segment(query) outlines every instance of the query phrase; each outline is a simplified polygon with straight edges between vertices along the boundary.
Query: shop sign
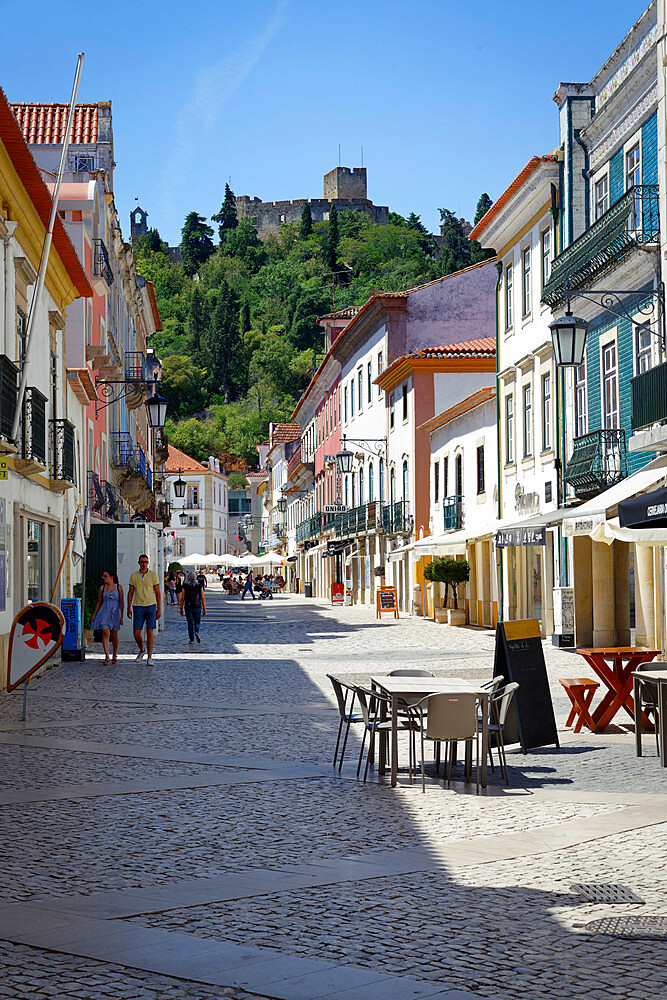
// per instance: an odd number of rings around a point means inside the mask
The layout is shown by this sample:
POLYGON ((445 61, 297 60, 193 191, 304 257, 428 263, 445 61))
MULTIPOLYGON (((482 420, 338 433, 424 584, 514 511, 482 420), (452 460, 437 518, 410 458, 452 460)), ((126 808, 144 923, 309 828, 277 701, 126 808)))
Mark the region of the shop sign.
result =
POLYGON ((310 549, 315 548, 319 543, 315 540, 305 540, 304 543, 304 550, 307 551, 310 549))
POLYGON ((567 519, 562 522, 563 526, 563 534, 568 537, 588 535, 603 521, 605 515, 600 514, 596 515, 589 515, 578 518, 574 517, 567 519))
POLYGON ((499 548, 514 546, 524 547, 525 546, 541 546, 545 545, 545 538, 546 528, 543 526, 538 528, 515 528, 498 530, 496 536, 496 546, 499 548))
POLYGON ((525 492, 521 484, 517 484, 515 491, 515 508, 517 512, 526 514, 539 512, 540 502, 540 497, 538 493, 532 492, 529 493, 525 492))
POLYGON ((556 587, 553 591, 554 631, 554 644, 560 646, 574 646, 575 618, 574 587, 556 587))
POLYGON ((347 512, 349 508, 345 505, 341 503, 336 503, 332 504, 325 504, 322 511, 326 514, 334 514, 347 512))
POLYGON ((6 457, 0 456, 0 480, 8 480, 8 461, 6 457))
POLYGON ((331 599, 333 605, 344 605, 345 587, 343 583, 333 583, 331 590, 332 594, 331 599))
POLYGON ((346 543, 338 541, 331 541, 327 543, 326 553, 324 553, 327 557, 334 556, 340 554, 344 552, 346 547, 346 543))

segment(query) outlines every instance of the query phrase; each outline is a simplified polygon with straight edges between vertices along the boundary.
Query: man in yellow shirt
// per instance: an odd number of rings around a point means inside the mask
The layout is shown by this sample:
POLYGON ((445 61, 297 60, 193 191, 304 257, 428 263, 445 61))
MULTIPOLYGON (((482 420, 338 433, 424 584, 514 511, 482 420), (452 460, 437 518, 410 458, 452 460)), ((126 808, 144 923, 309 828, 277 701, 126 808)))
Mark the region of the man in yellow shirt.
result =
POLYGON ((127 600, 127 619, 133 619, 133 634, 139 650, 136 660, 140 661, 145 654, 142 632, 145 623, 146 629, 148 659, 146 664, 151 666, 155 663, 152 658, 154 638, 153 634, 157 621, 161 615, 161 591, 159 578, 156 573, 148 570, 149 560, 147 555, 143 554, 138 558, 139 570, 131 574, 127 600), (134 599, 134 614, 132 609, 134 599))

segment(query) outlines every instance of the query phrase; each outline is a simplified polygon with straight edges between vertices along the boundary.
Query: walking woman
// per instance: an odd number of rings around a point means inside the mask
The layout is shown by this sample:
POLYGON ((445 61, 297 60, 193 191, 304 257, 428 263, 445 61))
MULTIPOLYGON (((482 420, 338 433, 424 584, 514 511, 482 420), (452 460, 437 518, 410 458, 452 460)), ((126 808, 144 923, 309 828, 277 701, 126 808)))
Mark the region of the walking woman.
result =
POLYGON ((123 623, 123 608, 124 604, 123 589, 120 585, 115 571, 107 570, 102 572, 103 584, 99 591, 98 600, 91 623, 92 629, 102 629, 102 640, 105 654, 104 665, 117 664, 117 658, 119 639, 119 629, 123 623), (109 640, 110 636, 113 649, 113 660, 109 659, 109 640))
POLYGON ((195 576, 191 569, 187 574, 179 597, 180 611, 181 617, 185 613, 187 623, 190 645, 196 641, 201 642, 199 632, 201 617, 206 615, 206 605, 204 587, 195 576))

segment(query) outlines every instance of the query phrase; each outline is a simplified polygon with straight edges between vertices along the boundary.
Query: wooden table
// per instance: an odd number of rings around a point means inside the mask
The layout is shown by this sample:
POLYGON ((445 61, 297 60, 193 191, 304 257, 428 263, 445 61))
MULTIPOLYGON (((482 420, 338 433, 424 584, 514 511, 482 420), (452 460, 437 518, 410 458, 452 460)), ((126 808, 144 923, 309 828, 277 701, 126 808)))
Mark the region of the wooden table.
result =
MULTIPOLYGON (((661 651, 637 647, 602 647, 577 650, 608 689, 602 700, 592 714, 592 718, 598 731, 604 730, 622 707, 634 720, 634 703, 632 695, 633 681, 633 673, 640 664, 653 660, 661 651)), ((643 720, 647 728, 652 728, 648 718, 643 713, 643 720)))
POLYGON ((633 673, 634 692, 634 706, 636 753, 638 757, 642 757, 642 728, 641 721, 638 717, 637 707, 641 702, 639 694, 639 689, 642 681, 651 681, 657 685, 658 695, 658 709, 660 722, 659 727, 659 742, 661 766, 667 767, 667 671, 637 671, 633 673))
MULTIPOLYGON (((379 675, 371 677, 371 686, 389 695, 391 703, 391 786, 397 785, 398 737, 398 703, 400 699, 417 699, 428 695, 444 693, 454 695, 468 693, 474 693, 480 701, 482 720, 482 745, 480 749, 481 765, 480 784, 485 788, 487 784, 488 733, 488 718, 489 692, 475 684, 458 678, 415 677, 379 675)), ((380 774, 384 774, 386 757, 386 742, 382 735, 380 739, 378 769, 380 774)))

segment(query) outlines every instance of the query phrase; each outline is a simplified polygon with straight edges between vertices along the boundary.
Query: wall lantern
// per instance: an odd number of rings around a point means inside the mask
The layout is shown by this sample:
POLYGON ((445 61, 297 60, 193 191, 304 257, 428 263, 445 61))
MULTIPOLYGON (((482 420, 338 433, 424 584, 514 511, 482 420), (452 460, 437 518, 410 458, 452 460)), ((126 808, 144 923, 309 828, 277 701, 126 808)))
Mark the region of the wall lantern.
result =
POLYGON ((165 397, 154 392, 145 402, 149 423, 152 429, 163 429, 165 425, 168 401, 165 397))
POLYGON ((336 454, 336 461, 339 471, 344 474, 352 471, 353 466, 354 454, 348 449, 345 448, 336 454))
POLYGON ((571 366, 577 367, 582 365, 588 325, 585 320, 574 316, 568 311, 565 315, 549 324, 551 333, 554 353, 555 364, 560 367, 571 366))
POLYGON ((286 512, 288 504, 287 499, 282 495, 278 500, 276 505, 278 510, 282 513, 286 512))
POLYGON ((186 481, 181 478, 181 470, 179 467, 179 477, 173 484, 175 496, 178 498, 183 498, 185 495, 187 485, 186 481))
POLYGON ((185 526, 187 524, 188 520, 188 516, 185 512, 181 512, 179 516, 179 520, 181 525, 185 526))

